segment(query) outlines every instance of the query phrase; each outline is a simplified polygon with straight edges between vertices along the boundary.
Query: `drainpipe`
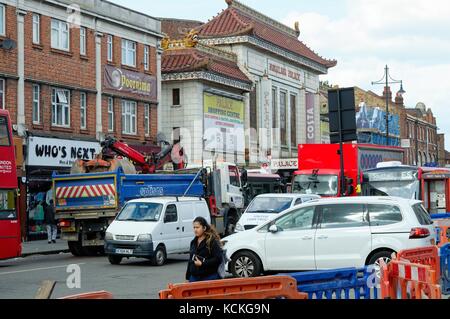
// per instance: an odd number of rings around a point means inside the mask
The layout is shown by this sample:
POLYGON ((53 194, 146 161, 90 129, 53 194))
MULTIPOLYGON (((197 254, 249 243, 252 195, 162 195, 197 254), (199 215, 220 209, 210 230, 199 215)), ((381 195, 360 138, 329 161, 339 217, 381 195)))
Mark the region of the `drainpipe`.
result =
POLYGON ((18 82, 17 93, 17 120, 18 132, 19 136, 25 136, 26 132, 25 109, 25 102, 24 98, 25 92, 25 57, 24 50, 25 52, 24 43, 24 19, 27 12, 19 7, 21 7, 20 1, 18 0, 16 9, 17 21, 17 50, 18 54, 17 67, 18 82))

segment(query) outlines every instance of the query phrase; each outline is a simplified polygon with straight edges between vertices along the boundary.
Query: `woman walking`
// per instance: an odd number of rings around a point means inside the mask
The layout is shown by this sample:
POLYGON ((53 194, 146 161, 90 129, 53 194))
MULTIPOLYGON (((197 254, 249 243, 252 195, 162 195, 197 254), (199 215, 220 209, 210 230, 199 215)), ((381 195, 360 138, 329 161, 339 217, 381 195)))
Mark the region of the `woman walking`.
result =
POLYGON ((190 246, 190 257, 187 268, 186 275, 186 280, 191 282, 215 280, 220 279, 218 272, 219 267, 222 262, 222 245, 218 234, 215 229, 210 226, 204 217, 197 217, 193 223, 195 237, 190 246))

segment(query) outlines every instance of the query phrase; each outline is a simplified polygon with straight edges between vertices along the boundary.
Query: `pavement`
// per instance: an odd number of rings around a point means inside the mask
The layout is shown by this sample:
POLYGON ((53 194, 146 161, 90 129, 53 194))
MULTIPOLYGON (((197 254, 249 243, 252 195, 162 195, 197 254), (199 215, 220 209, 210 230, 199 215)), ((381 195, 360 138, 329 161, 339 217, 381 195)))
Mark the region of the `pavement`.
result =
POLYGON ((22 243, 22 257, 26 257, 36 255, 47 255, 65 253, 69 252, 67 241, 57 239, 56 243, 48 244, 47 240, 44 240, 25 242, 22 243))

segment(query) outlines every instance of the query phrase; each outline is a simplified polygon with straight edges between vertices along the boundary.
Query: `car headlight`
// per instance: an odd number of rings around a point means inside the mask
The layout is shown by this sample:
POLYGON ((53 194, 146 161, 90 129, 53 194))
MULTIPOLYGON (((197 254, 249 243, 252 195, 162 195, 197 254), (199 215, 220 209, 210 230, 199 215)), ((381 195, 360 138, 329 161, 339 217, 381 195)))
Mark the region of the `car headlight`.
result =
POLYGON ((236 226, 235 230, 238 231, 245 231, 244 227, 243 227, 239 222, 236 226))
POLYGON ((109 232, 106 232, 105 236, 105 240, 114 240, 113 234, 109 232))
POLYGON ((138 236, 138 241, 145 242, 150 242, 152 241, 152 237, 151 234, 142 234, 138 236))

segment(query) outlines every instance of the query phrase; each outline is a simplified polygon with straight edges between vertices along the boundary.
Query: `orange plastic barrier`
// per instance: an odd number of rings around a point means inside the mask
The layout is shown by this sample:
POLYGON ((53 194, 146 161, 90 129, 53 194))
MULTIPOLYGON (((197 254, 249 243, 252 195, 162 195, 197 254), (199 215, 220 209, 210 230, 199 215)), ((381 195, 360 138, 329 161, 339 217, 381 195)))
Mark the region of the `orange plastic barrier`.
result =
POLYGON ((254 299, 273 299, 277 298, 288 299, 308 299, 308 295, 304 293, 299 293, 297 289, 297 283, 294 278, 286 276, 271 276, 269 277, 228 279, 224 280, 209 281, 192 283, 179 284, 175 285, 170 284, 167 290, 160 291, 159 295, 161 299, 254 299))
POLYGON ((112 294, 110 292, 104 291, 100 291, 96 292, 92 292, 75 295, 64 297, 58 299, 93 299, 91 300, 100 299, 114 299, 112 294))
POLYGON ((407 250, 400 251, 397 255, 397 260, 405 260, 415 264, 427 265, 431 267, 431 269, 435 271, 438 277, 440 275, 440 262, 439 251, 438 247, 434 246, 429 246, 431 247, 418 248, 407 250))
POLYGON ((441 288, 438 284, 439 279, 435 271, 430 266, 410 263, 405 261, 393 260, 387 265, 383 262, 381 262, 381 295, 383 299, 442 299, 441 288))

